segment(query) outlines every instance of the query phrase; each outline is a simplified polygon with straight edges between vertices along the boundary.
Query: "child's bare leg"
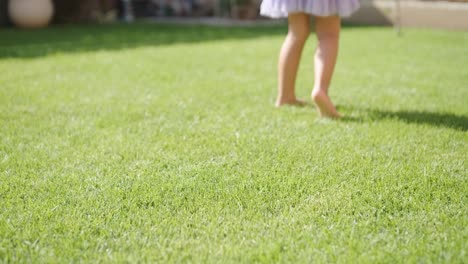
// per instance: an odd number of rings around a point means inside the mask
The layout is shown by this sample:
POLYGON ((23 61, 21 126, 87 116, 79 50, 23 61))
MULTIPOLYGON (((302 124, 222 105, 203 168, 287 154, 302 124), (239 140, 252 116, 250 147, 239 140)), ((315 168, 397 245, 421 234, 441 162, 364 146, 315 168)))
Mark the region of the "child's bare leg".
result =
POLYGON ((315 67, 315 81, 314 88, 312 92, 312 97, 322 117, 339 118, 340 116, 328 95, 328 90, 330 85, 338 54, 339 38, 341 24, 340 17, 334 16, 332 17, 316 17, 316 32, 318 40, 318 46, 316 50, 314 61, 315 67))
POLYGON ((288 34, 281 49, 278 66, 278 95, 276 103, 276 107, 287 104, 305 104, 295 97, 295 85, 297 72, 303 48, 306 41, 310 33, 310 16, 303 13, 295 13, 289 15, 288 20, 289 27, 288 30, 288 34))

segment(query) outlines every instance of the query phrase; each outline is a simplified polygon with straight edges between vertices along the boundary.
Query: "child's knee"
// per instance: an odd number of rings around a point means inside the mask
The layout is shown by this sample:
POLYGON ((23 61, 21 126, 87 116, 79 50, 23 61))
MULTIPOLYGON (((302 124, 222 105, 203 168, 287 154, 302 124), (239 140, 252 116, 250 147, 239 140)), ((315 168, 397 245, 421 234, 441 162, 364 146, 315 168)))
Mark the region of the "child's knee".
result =
POLYGON ((299 28, 296 28, 292 30, 290 29, 288 33, 289 36, 295 40, 300 41, 304 41, 309 37, 310 33, 310 26, 306 25, 303 26, 299 28))

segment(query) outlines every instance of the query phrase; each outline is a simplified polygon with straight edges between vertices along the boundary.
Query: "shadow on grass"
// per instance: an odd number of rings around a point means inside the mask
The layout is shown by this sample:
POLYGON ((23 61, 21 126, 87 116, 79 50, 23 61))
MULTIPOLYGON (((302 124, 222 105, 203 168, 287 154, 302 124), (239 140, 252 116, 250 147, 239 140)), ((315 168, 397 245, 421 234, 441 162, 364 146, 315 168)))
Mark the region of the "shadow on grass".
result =
POLYGON ((271 35, 285 34, 287 28, 280 26, 238 27, 219 27, 195 25, 179 25, 144 23, 137 23, 133 24, 91 25, 77 25, 55 26, 39 30, 28 30, 6 29, 0 30, 0 58, 33 58, 56 53, 73 53, 106 50, 116 50, 146 46, 167 45, 182 43, 192 43, 230 39, 243 39, 254 38, 271 35))
POLYGON ((343 118, 343 122, 361 122, 367 120, 365 119, 375 120, 392 119, 399 120, 406 123, 430 125, 430 126, 453 129, 465 132, 468 131, 468 116, 465 116, 448 113, 441 113, 422 111, 388 111, 368 109, 351 109, 364 114, 357 116, 351 116, 343 118))

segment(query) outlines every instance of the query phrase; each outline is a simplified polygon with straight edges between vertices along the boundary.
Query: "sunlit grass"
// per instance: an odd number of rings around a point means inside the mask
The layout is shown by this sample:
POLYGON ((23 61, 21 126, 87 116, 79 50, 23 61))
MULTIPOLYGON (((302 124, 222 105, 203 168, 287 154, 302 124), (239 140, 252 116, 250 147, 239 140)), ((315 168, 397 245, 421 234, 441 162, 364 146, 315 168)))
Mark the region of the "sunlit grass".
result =
MULTIPOLYGON (((468 33, 408 29, 400 39, 388 28, 347 28, 343 30, 340 58, 331 92, 333 98, 346 118, 341 121, 320 120, 312 107, 275 109, 276 61, 285 28, 217 28, 138 24, 109 26, 67 26, 32 32, 9 30, 0 31, 0 250, 0 260, 7 262, 197 262, 380 263, 466 263, 468 229, 467 198, 468 59, 468 33)), ((304 53, 297 90, 299 97, 308 98, 313 80, 312 58, 315 41, 312 36, 304 53)))

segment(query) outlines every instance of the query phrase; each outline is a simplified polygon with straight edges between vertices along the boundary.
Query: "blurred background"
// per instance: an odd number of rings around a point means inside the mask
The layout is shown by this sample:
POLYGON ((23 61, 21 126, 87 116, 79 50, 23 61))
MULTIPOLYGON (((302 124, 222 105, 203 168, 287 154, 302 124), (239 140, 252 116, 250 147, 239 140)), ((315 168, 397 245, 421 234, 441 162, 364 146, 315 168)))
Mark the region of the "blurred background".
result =
MULTIPOLYGON (((133 21, 134 19, 206 17, 219 17, 233 19, 242 19, 255 20, 262 19, 259 15, 259 7, 262 0, 0 0, 0 27, 19 25, 23 27, 35 27, 17 21, 23 19, 37 19, 42 11, 43 21, 37 27, 53 24, 74 23, 108 23, 120 21, 133 21)), ((433 27, 468 30, 468 0, 361 0, 362 9, 346 21, 351 23, 371 25, 389 25, 398 23, 404 26, 412 26, 433 27)))

